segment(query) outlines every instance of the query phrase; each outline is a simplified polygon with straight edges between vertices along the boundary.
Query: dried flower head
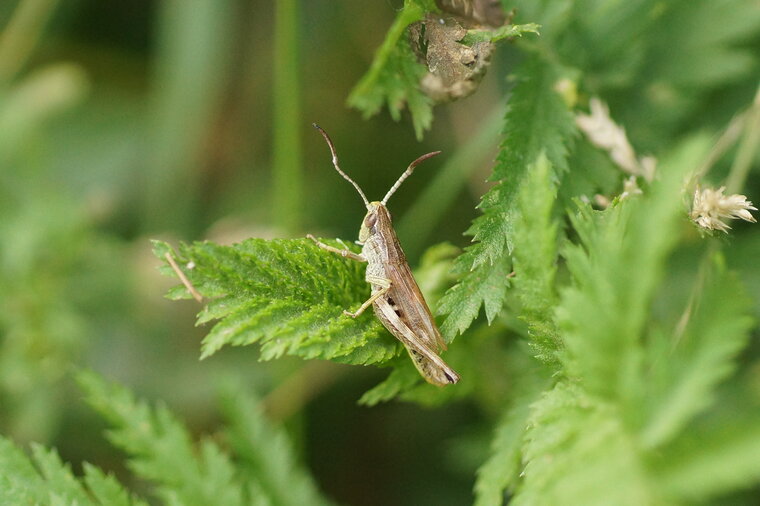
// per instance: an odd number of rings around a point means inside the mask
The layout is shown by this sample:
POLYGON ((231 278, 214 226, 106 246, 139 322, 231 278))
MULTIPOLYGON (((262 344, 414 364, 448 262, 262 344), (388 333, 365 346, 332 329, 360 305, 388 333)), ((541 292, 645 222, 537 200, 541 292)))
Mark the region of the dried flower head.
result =
POLYGON ((623 192, 620 196, 621 201, 634 195, 641 195, 643 192, 639 187, 635 176, 630 176, 624 183, 623 192))
POLYGON ((750 210, 757 210, 744 195, 733 194, 727 196, 723 194, 725 187, 721 187, 717 190, 707 188, 703 190, 696 189, 690 218, 701 227, 710 230, 719 230, 725 232, 731 227, 722 220, 726 219, 741 219, 751 222, 756 222, 755 218, 751 215, 750 210))
POLYGON ((590 101, 590 115, 580 114, 576 116, 576 123, 594 145, 607 151, 614 162, 623 170, 631 175, 643 177, 647 181, 651 181, 654 176, 656 161, 653 157, 645 157, 637 159, 636 154, 627 137, 624 128, 616 124, 609 115, 609 107, 598 98, 594 97, 590 101))

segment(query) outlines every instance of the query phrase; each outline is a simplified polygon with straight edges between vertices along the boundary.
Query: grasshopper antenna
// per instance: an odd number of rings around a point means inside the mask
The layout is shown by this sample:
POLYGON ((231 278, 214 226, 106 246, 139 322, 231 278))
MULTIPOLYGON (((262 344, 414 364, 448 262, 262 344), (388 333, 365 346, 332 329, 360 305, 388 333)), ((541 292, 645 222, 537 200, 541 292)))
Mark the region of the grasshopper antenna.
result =
POLYGON ((386 205, 388 200, 395 192, 400 186, 412 173, 417 165, 426 160, 441 153, 441 151, 435 151, 421 156, 412 162, 405 171, 394 184, 382 200, 380 204, 386 205))
POLYGON ((338 158, 333 143, 328 135, 320 126, 312 122, 312 126, 316 128, 321 134, 327 143, 332 155, 332 162, 335 168, 341 176, 353 185, 361 197, 366 206, 369 207, 369 202, 365 195, 356 182, 351 179, 348 175, 341 170, 338 164, 338 158))

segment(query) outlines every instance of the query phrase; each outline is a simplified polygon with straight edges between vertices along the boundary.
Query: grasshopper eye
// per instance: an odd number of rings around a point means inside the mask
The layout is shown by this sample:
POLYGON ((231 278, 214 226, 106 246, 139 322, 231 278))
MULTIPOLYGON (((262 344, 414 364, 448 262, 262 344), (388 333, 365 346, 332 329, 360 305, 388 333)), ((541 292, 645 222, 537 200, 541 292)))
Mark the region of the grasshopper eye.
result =
POLYGON ((377 221, 377 214, 373 213, 368 215, 367 216, 364 221, 364 225, 368 228, 370 228, 374 227, 377 221))

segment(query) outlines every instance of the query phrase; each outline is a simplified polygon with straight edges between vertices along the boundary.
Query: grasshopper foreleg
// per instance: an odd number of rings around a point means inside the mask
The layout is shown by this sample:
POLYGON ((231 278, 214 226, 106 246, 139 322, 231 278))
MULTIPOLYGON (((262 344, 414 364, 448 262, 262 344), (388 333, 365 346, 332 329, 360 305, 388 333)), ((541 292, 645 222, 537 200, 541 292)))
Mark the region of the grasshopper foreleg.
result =
POLYGON ((327 251, 340 255, 345 258, 349 258, 356 261, 365 262, 367 261, 365 257, 359 254, 351 252, 348 248, 340 249, 321 242, 309 233, 306 237, 311 240, 315 242, 318 247, 327 251))
POLYGON ((378 299, 387 293, 391 286, 391 282, 389 279, 377 277, 368 277, 367 280, 371 284, 380 286, 382 288, 377 292, 375 293, 354 312, 344 311, 345 314, 354 318, 358 317, 361 314, 378 299))

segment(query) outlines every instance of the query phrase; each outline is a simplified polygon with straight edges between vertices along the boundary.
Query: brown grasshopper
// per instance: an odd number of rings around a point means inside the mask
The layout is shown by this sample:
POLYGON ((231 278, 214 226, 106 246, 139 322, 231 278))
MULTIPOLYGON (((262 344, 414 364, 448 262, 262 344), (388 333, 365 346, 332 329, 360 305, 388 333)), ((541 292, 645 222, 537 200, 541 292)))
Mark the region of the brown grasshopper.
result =
POLYGON ((334 145, 325 131, 317 125, 312 124, 323 136, 331 151, 333 165, 340 175, 354 186, 361 197, 368 211, 362 222, 357 243, 363 247, 360 255, 345 249, 339 249, 323 243, 308 235, 320 248, 353 260, 367 263, 365 279, 371 286, 371 297, 354 312, 344 311, 344 314, 356 318, 372 305, 376 315, 383 324, 406 348, 416 367, 425 380, 434 385, 442 386, 458 382, 461 377, 439 357, 440 349, 446 350, 446 346, 408 264, 393 228, 390 214, 386 207, 388 200, 419 163, 440 153, 440 151, 428 153, 413 161, 380 202, 369 202, 359 185, 340 169, 334 145))

